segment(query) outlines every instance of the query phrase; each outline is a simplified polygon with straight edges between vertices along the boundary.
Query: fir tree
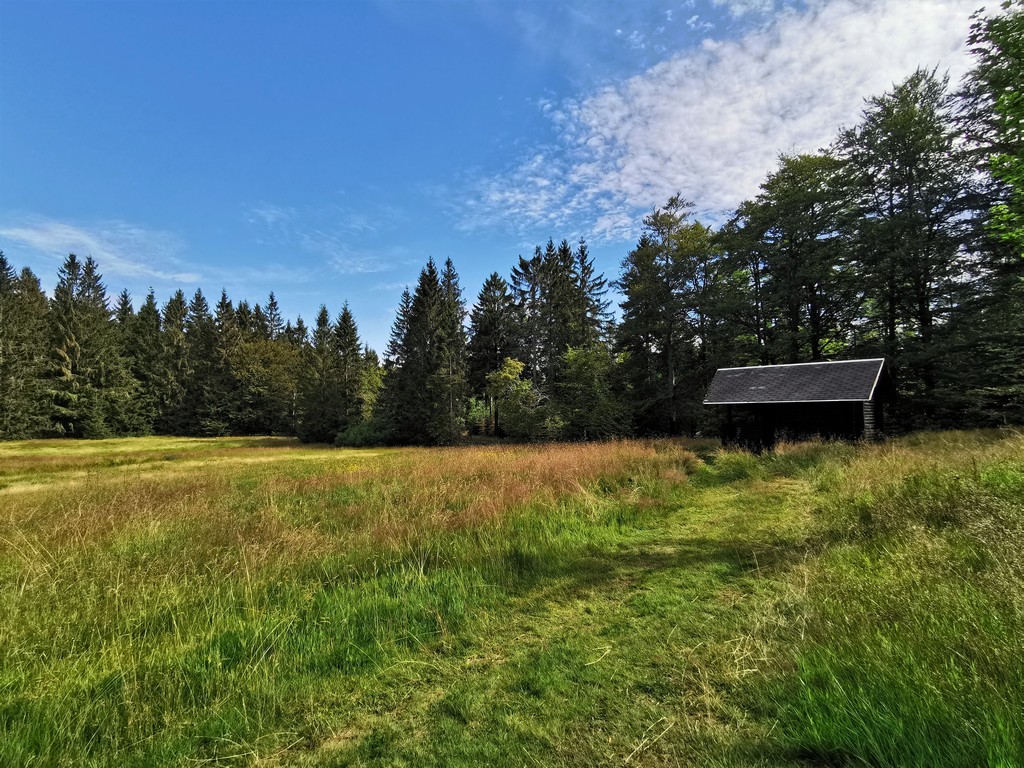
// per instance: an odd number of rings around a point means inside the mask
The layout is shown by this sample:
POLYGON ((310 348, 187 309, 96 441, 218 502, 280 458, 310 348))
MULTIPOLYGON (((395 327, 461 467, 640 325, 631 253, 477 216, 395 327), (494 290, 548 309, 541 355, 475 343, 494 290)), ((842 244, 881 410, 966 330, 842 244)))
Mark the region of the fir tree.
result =
POLYGON ((362 396, 363 382, 363 352, 354 318, 346 302, 334 326, 334 342, 337 359, 337 390, 335 394, 339 404, 338 425, 338 432, 344 431, 361 421, 363 410, 362 396))
POLYGON ((580 239, 576 250, 574 270, 577 284, 578 301, 576 310, 577 314, 574 325, 577 329, 578 346, 589 347, 596 343, 607 340, 611 336, 612 324, 609 300, 605 298, 608 290, 608 282, 604 275, 597 272, 584 240, 580 239))
POLYGON ((214 346, 214 355, 210 372, 210 411, 208 417, 211 423, 217 425, 220 432, 235 434, 245 431, 240 425, 243 395, 234 364, 240 347, 244 342, 244 335, 239 325, 235 307, 223 288, 213 312, 214 346))
POLYGON ((35 275, 27 267, 18 275, 0 250, 0 439, 23 439, 43 436, 50 425, 45 400, 48 361, 46 356, 48 307, 46 298, 35 275))
POLYGON ((429 381, 431 398, 437 401, 436 411, 429 427, 429 435, 432 443, 451 444, 458 440, 464 432, 468 405, 468 393, 466 355, 465 308, 457 273, 449 257, 441 277, 441 290, 437 322, 437 345, 438 355, 437 366, 429 381))
POLYGON ((538 245, 532 258, 528 260, 520 256, 511 273, 511 288, 516 301, 520 332, 517 345, 526 375, 536 388, 543 380, 542 361, 544 344, 541 311, 543 298, 542 273, 543 253, 538 245))
POLYGON ((161 406, 159 412, 157 431, 163 434, 185 435, 191 426, 190 406, 185 399, 191 373, 186 326, 188 307, 183 291, 178 289, 163 308, 161 322, 161 360, 160 371, 162 378, 158 387, 161 406))
POLYGON ((298 384, 298 418, 297 433, 302 442, 334 442, 340 427, 338 389, 338 369, 337 348, 329 314, 325 306, 321 305, 317 315, 309 343, 304 350, 302 368, 298 384))
POLYGON ((144 399, 140 397, 141 385, 135 374, 137 367, 135 358, 141 351, 137 345, 136 328, 138 321, 129 291, 122 290, 117 299, 114 310, 114 339, 116 354, 120 361, 121 395, 118 401, 108 404, 109 421, 113 432, 120 435, 143 435, 152 433, 152 414, 147 414, 144 399))
POLYGON ((268 297, 266 312, 266 321, 268 334, 270 339, 277 339, 281 337, 284 331, 285 324, 281 314, 279 304, 273 291, 271 291, 268 297))
POLYGON ((130 372, 137 385, 136 396, 136 408, 139 420, 140 434, 149 434, 156 430, 161 408, 161 385, 165 378, 164 363, 161 346, 161 317, 154 293, 151 288, 134 317, 130 332, 123 341, 130 372))
POLYGON ((470 337, 467 347, 467 376, 471 391, 476 395, 486 397, 491 428, 495 432, 499 427, 495 400, 488 392, 487 376, 500 368, 506 358, 517 358, 519 353, 517 339, 519 328, 519 316, 514 299, 505 280, 495 272, 490 275, 483 284, 470 317, 470 337))
POLYGON ((389 348, 390 364, 378 403, 378 412, 384 438, 396 442, 425 443, 449 443, 461 436, 466 412, 463 308, 457 275, 449 259, 442 278, 431 258, 420 274, 415 291, 409 300, 403 295, 403 305, 393 327, 389 348))
POLYGON ((201 290, 197 289, 189 303, 184 326, 187 348, 189 376, 185 384, 185 418, 183 426, 188 434, 209 436, 225 434, 227 426, 218 412, 217 369, 217 343, 215 323, 207 301, 201 290))
POLYGON ((693 224, 687 221, 692 204, 674 195, 663 208, 657 209, 644 219, 645 233, 623 262, 623 273, 617 285, 625 297, 622 307, 623 319, 618 334, 619 348, 628 355, 627 363, 641 423, 647 430, 677 434, 683 430, 688 392, 682 386, 681 376, 688 350, 692 349, 694 335, 689 316, 686 295, 688 263, 677 247, 682 234, 693 224))
POLYGON ((54 355, 53 428, 57 434, 69 437, 103 437, 111 434, 111 417, 123 408, 128 397, 126 372, 117 350, 105 289, 95 261, 89 256, 83 264, 71 253, 63 264, 51 304, 54 355))

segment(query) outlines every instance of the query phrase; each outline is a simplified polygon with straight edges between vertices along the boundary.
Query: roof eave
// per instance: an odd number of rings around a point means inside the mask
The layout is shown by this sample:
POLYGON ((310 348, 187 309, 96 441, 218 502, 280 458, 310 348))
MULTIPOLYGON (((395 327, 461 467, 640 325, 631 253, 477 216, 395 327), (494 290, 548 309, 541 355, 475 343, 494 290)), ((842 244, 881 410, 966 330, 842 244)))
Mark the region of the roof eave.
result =
POLYGON ((749 401, 716 401, 714 402, 704 401, 702 405, 751 405, 774 404, 792 404, 815 403, 859 402, 869 402, 871 398, 847 398, 843 399, 813 399, 791 400, 771 400, 749 401))

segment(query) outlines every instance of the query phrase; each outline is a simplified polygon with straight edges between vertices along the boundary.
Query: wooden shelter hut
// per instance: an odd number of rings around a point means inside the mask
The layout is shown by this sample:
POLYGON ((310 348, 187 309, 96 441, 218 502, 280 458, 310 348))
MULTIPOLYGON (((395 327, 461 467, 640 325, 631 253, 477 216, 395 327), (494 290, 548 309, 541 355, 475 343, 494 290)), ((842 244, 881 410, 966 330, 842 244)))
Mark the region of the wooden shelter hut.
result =
POLYGON ((722 436, 723 443, 744 445, 756 449, 771 448, 779 438, 795 439, 817 436, 829 439, 877 440, 884 426, 882 403, 893 393, 884 358, 731 368, 720 368, 714 376, 703 405, 725 407, 722 436))

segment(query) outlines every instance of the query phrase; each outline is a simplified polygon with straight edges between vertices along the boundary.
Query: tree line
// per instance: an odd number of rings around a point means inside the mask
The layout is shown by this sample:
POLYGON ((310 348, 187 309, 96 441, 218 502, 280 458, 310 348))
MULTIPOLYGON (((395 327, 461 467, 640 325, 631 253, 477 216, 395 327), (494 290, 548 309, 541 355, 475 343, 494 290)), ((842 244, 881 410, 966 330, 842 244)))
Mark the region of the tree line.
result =
POLYGON ((906 429, 1024 422, 1024 96, 1024 6, 1015 0, 994 17, 976 17, 970 40, 976 66, 956 91, 936 71, 919 70, 884 94, 867 100, 858 124, 838 133, 831 145, 814 154, 782 155, 755 195, 718 228, 694 219, 692 204, 676 195, 644 218, 642 234, 613 282, 597 272, 585 242, 550 241, 513 265, 507 276, 490 274, 469 311, 454 264, 427 261, 413 290, 404 291, 383 359, 363 344, 347 304, 334 317, 322 306, 312 325, 284 319, 272 291, 263 305, 222 295, 212 308, 200 289, 189 299, 179 289, 160 307, 152 290, 136 310, 126 291, 111 302, 94 259, 68 255, 49 298, 29 268, 19 271, 0 253, 0 438, 60 436, 284 434, 315 442, 448 444, 471 432, 521 439, 591 439, 630 434, 691 434, 715 428, 715 416, 701 407, 703 394, 717 367, 886 356, 898 386, 892 422, 906 429), (622 298, 617 319, 607 295, 613 287, 622 298))

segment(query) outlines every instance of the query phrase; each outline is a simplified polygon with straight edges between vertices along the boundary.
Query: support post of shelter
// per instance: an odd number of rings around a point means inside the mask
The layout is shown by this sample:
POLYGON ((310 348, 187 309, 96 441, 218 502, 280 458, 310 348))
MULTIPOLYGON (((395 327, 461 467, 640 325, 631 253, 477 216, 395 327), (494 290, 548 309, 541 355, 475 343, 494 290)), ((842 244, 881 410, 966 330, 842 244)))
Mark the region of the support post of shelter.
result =
POLYGON ((870 400, 863 401, 863 421, 864 427, 863 432, 865 441, 873 441, 878 439, 878 433, 876 421, 875 402, 870 400))

